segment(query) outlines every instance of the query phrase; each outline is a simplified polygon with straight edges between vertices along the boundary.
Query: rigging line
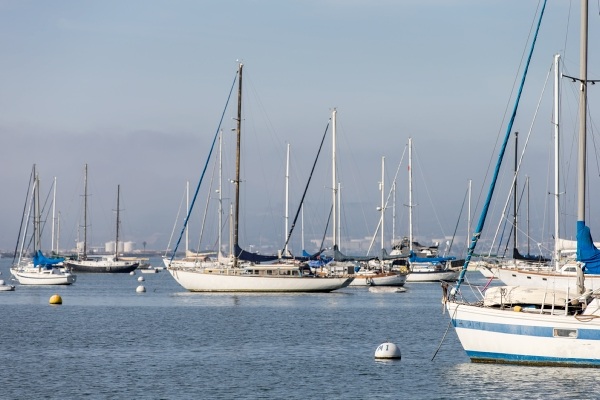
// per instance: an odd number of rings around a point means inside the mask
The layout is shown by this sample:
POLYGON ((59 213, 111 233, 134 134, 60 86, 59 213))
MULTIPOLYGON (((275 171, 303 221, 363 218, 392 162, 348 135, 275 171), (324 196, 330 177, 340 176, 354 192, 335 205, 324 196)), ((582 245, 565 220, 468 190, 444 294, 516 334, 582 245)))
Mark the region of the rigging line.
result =
POLYGON ((516 114, 525 82, 528 70, 539 31, 547 0, 545 0, 540 14, 534 38, 532 42, 531 47, 523 74, 511 117, 506 131, 502 146, 498 155, 498 159, 483 208, 478 223, 477 228, 472 238, 463 267, 460 273, 454 292, 458 292, 460 286, 464 279, 469 263, 482 232, 489 207, 495 188, 499 173, 500 168, 516 116, 516 114))
POLYGON ((185 190, 182 196, 178 210, 174 224, 165 253, 165 258, 168 254, 169 250, 175 231, 180 214, 182 206, 186 196, 185 190))
POLYGON ((326 225, 322 239, 319 249, 320 252, 324 250, 323 245, 325 241, 327 230, 328 232, 328 227, 330 223, 333 209, 333 204, 330 208, 330 210, 326 225))
POLYGON ((464 207, 466 202, 469 191, 468 188, 467 189, 464 196, 460 211, 451 241, 446 254, 450 254, 454 239, 456 235, 464 207))
POLYGON ((213 169, 207 197, 207 199, 203 216, 200 233, 198 243, 196 248, 196 252, 200 252, 200 247, 202 242, 206 221, 207 216, 210 203, 211 196, 212 190, 213 185, 217 169, 217 164, 216 161, 213 165, 213 169))
MULTIPOLYGON (((386 210, 394 190, 394 185, 397 181, 401 166, 408 146, 406 144, 399 163, 391 185, 385 202, 383 207, 385 211, 386 210)), ((382 218, 379 218, 379 221, 374 233, 370 244, 366 254, 368 256, 375 242, 375 238, 379 232, 382 222, 382 218)))
MULTIPOLYGON (((523 159, 531 137, 534 125, 536 121, 542 99, 544 95, 551 73, 551 67, 547 74, 546 79, 544 82, 543 88, 538 100, 538 101, 533 117, 532 121, 529 128, 523 149, 519 158, 516 170, 513 174, 511 185, 507 196, 506 201, 502 210, 501 218, 492 242, 492 247, 496 240, 499 228, 500 228, 501 220, 506 217, 510 201, 512 197, 514 185, 522 165, 523 159)), ((507 136, 511 134, 507 132, 507 136)))
POLYGON ((457 307, 452 318, 450 318, 445 332, 439 345, 433 355, 430 361, 433 361, 440 349, 446 337, 451 325, 452 325, 452 321, 453 319, 456 315, 457 310, 459 306, 457 306, 457 307))
MULTIPOLYGON (((507 114, 509 110, 509 102, 507 101, 506 107, 503 114, 500 126, 499 126, 496 139, 488 164, 482 184, 474 209, 477 209, 482 199, 484 185, 488 178, 492 164, 493 159, 493 155, 498 147, 498 143, 507 114)), ((514 93, 518 77, 516 73, 515 76, 508 100, 509 99, 510 100, 514 93)), ((519 71, 523 63, 523 59, 525 58, 526 50, 524 46, 520 62, 517 69, 517 73, 519 71)), ((535 21, 533 20, 525 43, 529 42, 535 21)), ((541 22, 541 16, 543 15, 546 3, 546 0, 544 0, 544 4, 539 19, 541 22)), ((536 16, 540 6, 540 0, 538 3, 535 14, 536 16)), ((539 23, 535 34, 534 41, 535 42, 539 28, 539 23)), ((513 106, 513 114, 510 119, 513 120, 516 110, 513 106)), ((529 59, 526 64, 525 74, 529 64, 529 59)), ((517 97, 520 97, 520 93, 521 89, 518 90, 517 97)), ((490 247, 490 252, 494 245, 493 242, 490 247)), ((512 120, 508 123, 512 125, 512 120)), ((531 53, 528 58, 531 59, 531 53)), ((524 77, 523 75, 522 80, 523 82, 524 77)), ((518 100, 516 100, 517 104, 518 100)))
POLYGON ((170 265, 175 255, 184 233, 188 223, 190 214, 193 208, 208 165, 210 159, 215 146, 216 140, 219 134, 225 113, 227 109, 234 88, 238 77, 238 70, 236 70, 236 73, 224 108, 214 137, 209 152, 206 163, 205 164, 193 198, 191 203, 187 214, 179 237, 168 264, 170 265))
POLYGON ((295 226, 298 218, 300 214, 303 203, 315 169, 321 151, 323 147, 324 142, 330 123, 330 119, 326 126, 316 157, 311 170, 307 184, 305 188, 293 221, 289 231, 284 245, 281 253, 283 254, 286 249, 295 226))
MULTIPOLYGON (((430 191, 428 186, 426 183, 425 177, 423 171, 424 169, 420 166, 423 165, 420 160, 420 156, 415 149, 413 143, 413 153, 416 158, 417 164, 420 164, 418 169, 421 176, 421 181, 425 187, 425 191, 426 193, 434 215, 439 228, 443 236, 445 236, 445 233, 435 206, 434 205, 430 191)), ((413 169, 414 171, 414 166, 413 169)))
POLYGON ((23 228, 24 221, 27 208, 30 190, 32 186, 33 174, 34 169, 33 167, 30 175, 30 179, 28 184, 27 189, 21 221, 16 244, 15 251, 13 255, 13 260, 12 264, 14 265, 16 260, 19 246, 19 242, 21 237, 21 235, 23 228))

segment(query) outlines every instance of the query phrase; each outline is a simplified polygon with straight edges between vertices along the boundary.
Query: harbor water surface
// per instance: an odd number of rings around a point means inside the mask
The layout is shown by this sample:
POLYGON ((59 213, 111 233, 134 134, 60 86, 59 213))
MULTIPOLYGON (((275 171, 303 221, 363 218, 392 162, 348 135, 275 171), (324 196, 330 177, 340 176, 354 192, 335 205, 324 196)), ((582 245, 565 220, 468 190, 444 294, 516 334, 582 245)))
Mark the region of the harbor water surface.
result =
MULTIPOLYGON (((349 288, 326 294, 217 294, 189 293, 179 286, 166 270, 156 274, 79 274, 73 286, 22 286, 10 279, 10 260, 3 257, 0 261, 0 279, 16 286, 15 292, 0 292, 1 317, 0 342, 0 399, 258 399, 448 399, 465 398, 488 399, 516 398, 573 399, 593 398, 600 383, 600 375, 596 370, 477 364, 470 363, 443 311, 440 285, 436 283, 407 283, 403 293, 377 293, 365 288, 349 288), (389 340, 400 347, 402 359, 381 362, 374 358, 376 347, 389 340), (55 293, 62 297, 63 305, 49 305, 49 299, 55 293), (145 293, 135 292, 139 284, 147 288, 145 293)), ((478 272, 468 272, 470 283, 485 284, 478 272)), ((160 259, 150 259, 153 265, 160 266, 160 259)))

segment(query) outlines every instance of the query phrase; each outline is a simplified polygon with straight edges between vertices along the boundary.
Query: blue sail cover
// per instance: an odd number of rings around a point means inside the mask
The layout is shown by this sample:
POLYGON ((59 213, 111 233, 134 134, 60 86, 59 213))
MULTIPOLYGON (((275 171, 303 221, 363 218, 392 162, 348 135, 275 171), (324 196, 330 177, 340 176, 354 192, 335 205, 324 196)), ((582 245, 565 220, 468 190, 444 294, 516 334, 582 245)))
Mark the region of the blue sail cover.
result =
POLYGON ((51 266, 60 263, 64 261, 64 258, 48 258, 43 255, 41 251, 42 250, 38 250, 34 256, 33 258, 34 266, 36 267, 40 265, 43 266, 51 266))
POLYGON ((442 262, 456 260, 456 257, 452 256, 446 257, 418 257, 413 253, 415 252, 411 252, 409 259, 410 262, 442 262))
POLYGON ((584 221, 577 221, 577 261, 585 263, 584 270, 585 274, 593 274, 595 275, 600 274, 600 251, 595 246, 592 239, 589 227, 586 226, 584 221))

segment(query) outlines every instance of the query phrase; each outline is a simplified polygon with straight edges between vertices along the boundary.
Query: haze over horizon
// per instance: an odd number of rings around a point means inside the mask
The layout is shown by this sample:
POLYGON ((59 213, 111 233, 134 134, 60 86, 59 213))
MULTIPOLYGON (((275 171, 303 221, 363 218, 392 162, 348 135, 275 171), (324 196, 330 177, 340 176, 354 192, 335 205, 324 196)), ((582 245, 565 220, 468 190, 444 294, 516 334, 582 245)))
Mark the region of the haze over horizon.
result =
MULTIPOLYGON (((469 179, 473 181, 472 218, 476 223, 481 207, 481 190, 487 190, 486 171, 496 159, 496 138, 506 130, 506 115, 512 108, 530 33, 537 20, 538 1, 403 1, 376 0, 283 2, 133 1, 72 2, 6 1, 0 4, 3 89, 0 93, 0 117, 3 206, 1 210, 0 249, 11 252, 16 246, 31 168, 35 163, 41 178, 42 203, 49 196, 52 182, 57 177, 57 209, 60 213, 60 248, 74 248, 81 229, 84 164, 88 165, 90 245, 99 246, 114 239, 117 184, 121 187, 122 240, 136 242, 136 248, 165 249, 180 233, 185 212, 185 185, 189 180, 192 196, 203 169, 240 60, 244 63, 241 244, 245 247, 284 242, 286 144, 291 144, 289 212, 290 226, 333 107, 338 111, 338 176, 341 187, 342 242, 372 236, 379 222, 381 157, 385 156, 386 198, 398 167, 395 237, 407 236, 407 140, 413 138, 414 225, 416 238, 434 240, 457 234, 466 237, 466 192, 469 179)), ((519 196, 526 176, 530 178, 529 195, 532 243, 550 242, 552 227, 552 57, 561 52, 565 75, 579 75, 579 2, 549 1, 513 130, 520 132, 519 147, 523 150, 529 130, 533 126, 519 180, 519 196), (531 124, 539 102, 537 121, 531 124)), ((331 138, 329 130, 305 201, 303 226, 307 242, 323 238, 331 203, 331 138)), ((563 78, 564 225, 561 230, 568 239, 574 236, 574 192, 571 187, 576 145, 577 85, 563 78)), ((216 245, 218 169, 212 161, 208 166, 190 225, 190 247, 212 248, 216 245)), ((233 195, 235 91, 223 118, 223 244, 228 243, 228 214, 233 195)), ((590 87, 590 198, 598 193, 600 172, 594 147, 598 88, 590 87)), ((592 42, 600 36, 600 11, 597 4, 590 4, 589 79, 600 79, 598 46, 592 42)), ((493 236, 508 193, 513 156, 506 155, 505 174, 487 228, 493 236)), ((386 243, 392 239, 392 203, 386 211, 386 243)), ((588 203, 592 232, 600 230, 592 200, 588 203)), ((300 219, 291 244, 295 253, 301 252, 300 219)), ((49 227, 44 228, 44 245, 50 247, 49 227)), ((50 208, 46 208, 45 223, 51 224, 50 208)))

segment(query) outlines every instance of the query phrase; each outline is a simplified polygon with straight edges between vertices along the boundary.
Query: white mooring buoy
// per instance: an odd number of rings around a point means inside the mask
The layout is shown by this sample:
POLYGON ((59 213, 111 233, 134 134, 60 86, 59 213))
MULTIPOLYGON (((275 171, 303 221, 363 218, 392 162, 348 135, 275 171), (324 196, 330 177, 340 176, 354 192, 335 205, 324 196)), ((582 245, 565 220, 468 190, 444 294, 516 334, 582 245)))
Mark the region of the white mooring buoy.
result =
POLYGON ((139 285, 136 289, 137 294, 138 293, 142 293, 146 292, 146 290, 144 286, 143 285, 139 285))
POLYGON ((130 274, 131 276, 135 275, 135 271, 131 271, 130 274))
POLYGON ((400 348, 396 344, 389 342, 385 342, 377 347, 375 354, 375 359, 401 359, 401 355, 400 348))
POLYGON ((142 282, 146 279, 142 276, 141 276, 137 278, 138 282, 142 282))

